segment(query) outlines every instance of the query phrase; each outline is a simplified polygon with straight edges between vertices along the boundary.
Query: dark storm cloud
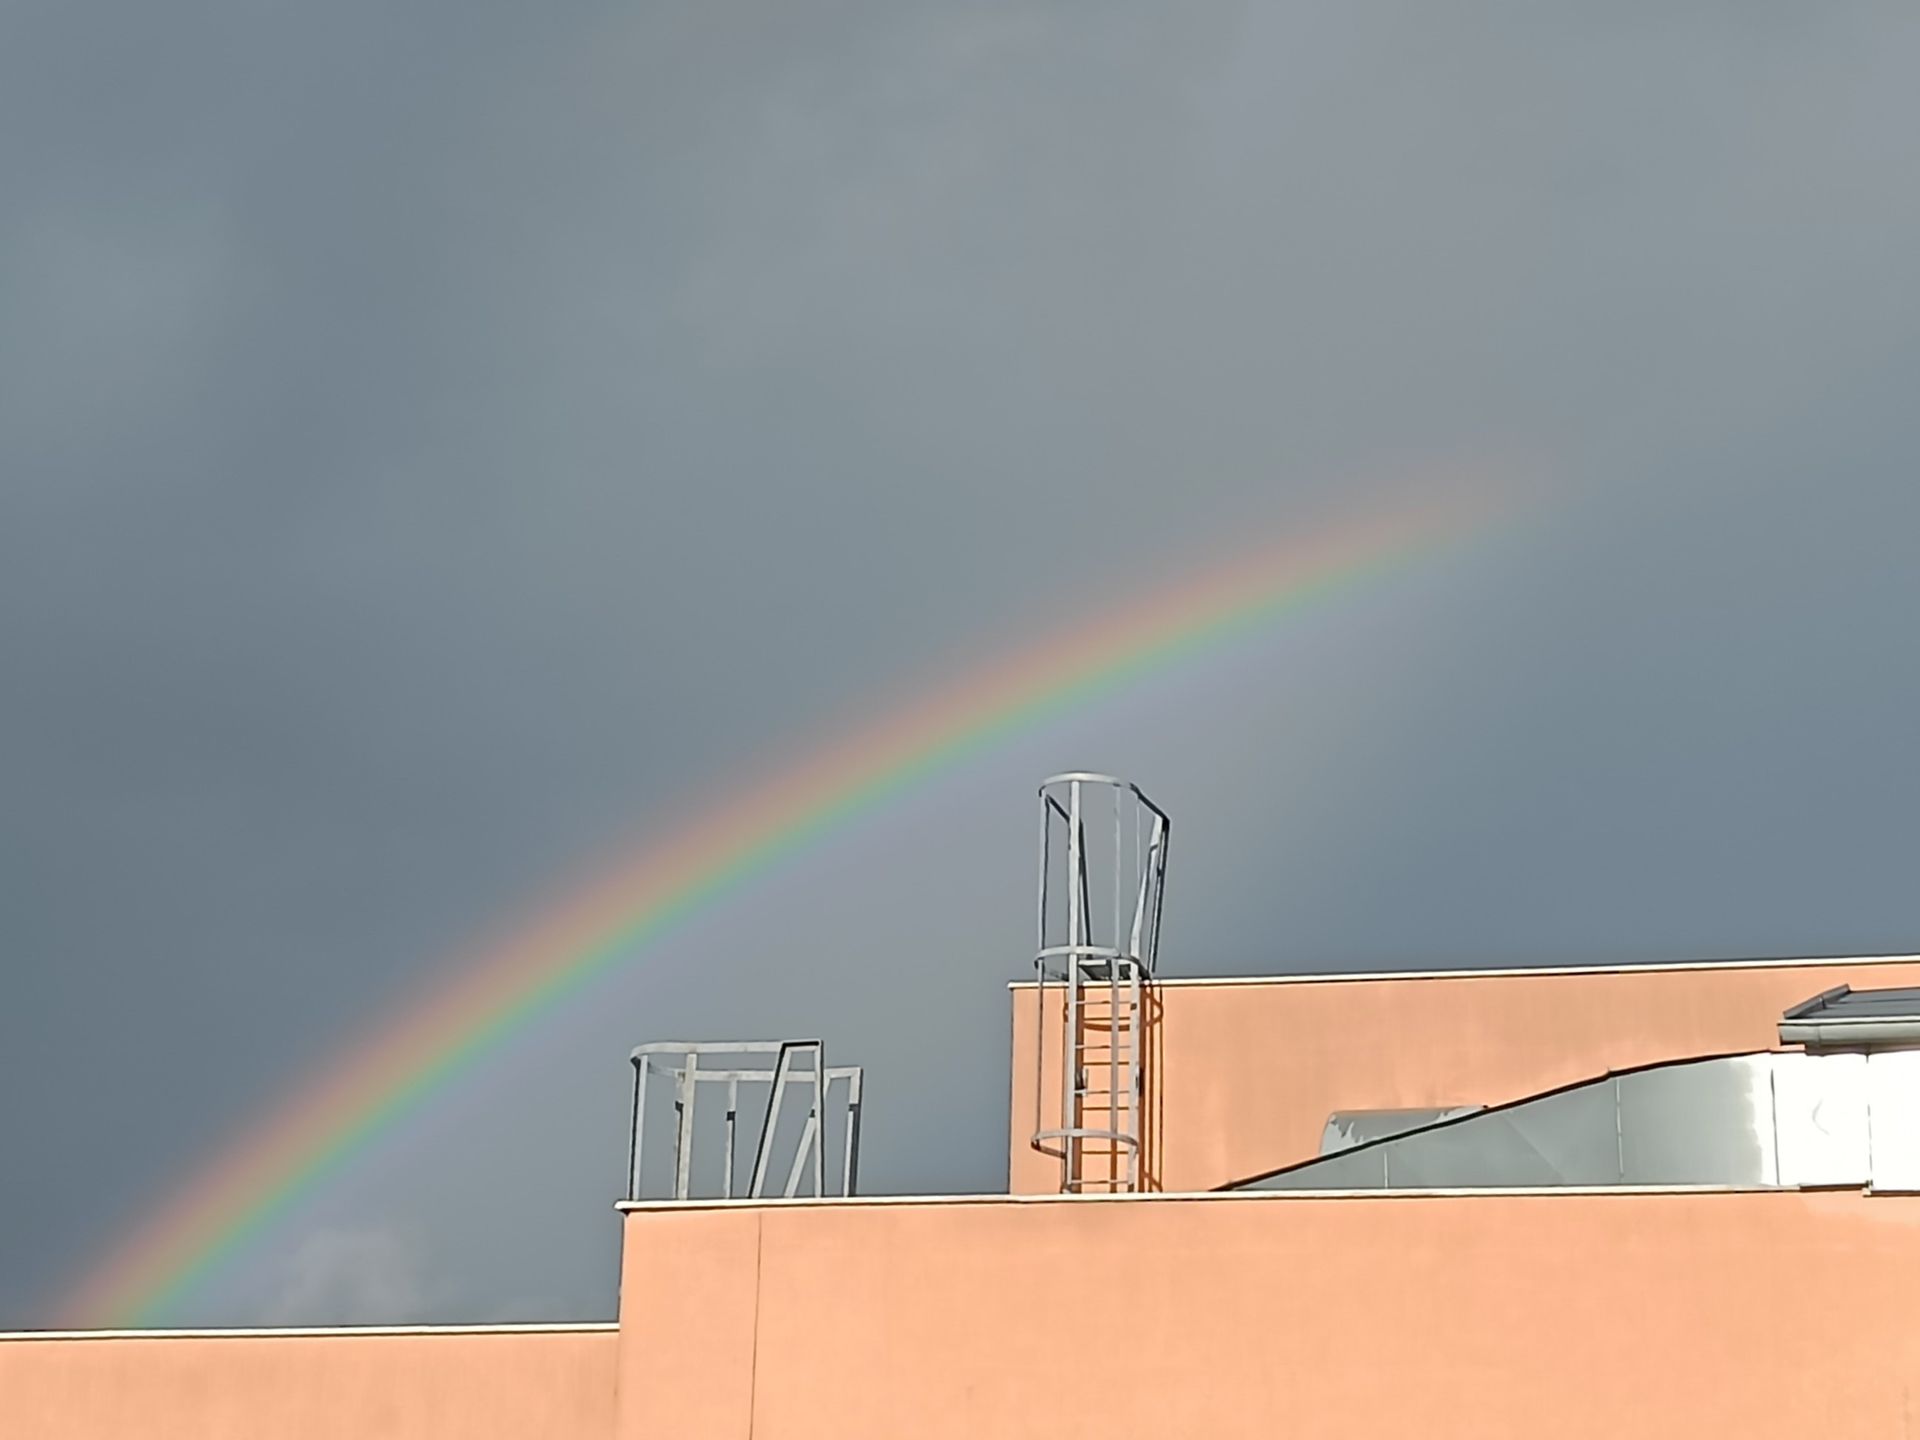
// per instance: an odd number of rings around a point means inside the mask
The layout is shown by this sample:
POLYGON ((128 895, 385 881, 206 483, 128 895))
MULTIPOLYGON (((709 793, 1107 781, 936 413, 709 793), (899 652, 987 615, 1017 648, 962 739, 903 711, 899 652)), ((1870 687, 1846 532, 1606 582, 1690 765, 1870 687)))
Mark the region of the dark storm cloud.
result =
POLYGON ((1169 962, 1187 972, 1913 946, 1920 929, 1905 877, 1915 578, 1920 191, 1911 184, 1920 30, 1905 7, 1189 7, 200 4, 15 4, 0 19, 0 645, 5 677, 0 1026, 0 1320, 46 1319, 43 1297, 241 1118, 560 876, 918 681, 1199 554, 1388 498, 1428 461, 1521 449, 1551 457, 1536 514, 1499 546, 1184 677, 1187 689, 1072 718, 768 885, 617 982, 601 1010, 518 1046, 466 1101, 314 1203, 198 1314, 213 1319, 604 1313, 624 1046, 657 1033, 823 1030, 874 1066, 873 1183, 898 1189, 999 1184, 1004 979, 1023 963, 1028 779, 1079 760, 1134 769, 1183 827, 1169 962))

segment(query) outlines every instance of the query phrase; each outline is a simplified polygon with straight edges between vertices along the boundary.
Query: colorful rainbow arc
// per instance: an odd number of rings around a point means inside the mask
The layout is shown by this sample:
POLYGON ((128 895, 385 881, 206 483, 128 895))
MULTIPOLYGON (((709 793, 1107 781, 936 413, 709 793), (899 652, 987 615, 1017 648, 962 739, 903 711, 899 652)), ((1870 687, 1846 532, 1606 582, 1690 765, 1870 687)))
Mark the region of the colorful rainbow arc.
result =
POLYGON ((85 1278, 63 1306, 71 1324, 150 1325, 310 1190, 502 1041, 681 921, 861 812, 1025 727, 1327 596, 1388 572, 1486 525, 1498 509, 1485 485, 1437 503, 1417 503, 1220 565, 943 687, 677 830, 488 953, 367 1038, 233 1142, 85 1278))

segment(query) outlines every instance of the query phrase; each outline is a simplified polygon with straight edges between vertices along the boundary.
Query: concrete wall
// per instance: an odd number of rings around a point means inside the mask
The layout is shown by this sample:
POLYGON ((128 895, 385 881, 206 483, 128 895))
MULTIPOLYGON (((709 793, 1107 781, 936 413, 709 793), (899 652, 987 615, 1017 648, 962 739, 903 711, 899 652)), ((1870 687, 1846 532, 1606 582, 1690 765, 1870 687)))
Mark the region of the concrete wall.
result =
POLYGON ((1920 1199, 1843 1193, 1559 1193, 1494 1196, 1113 1198, 781 1205, 628 1214, 620 1344, 621 1440, 694 1435, 706 1440, 998 1440, 1192 1436, 1438 1437, 1885 1436, 1917 1433, 1920 1393, 1920 1199))
POLYGON ((614 1430, 617 1336, 609 1326, 577 1329, 204 1333, 158 1338, 111 1335, 59 1337, 0 1336, 0 1435, 36 1440, 99 1440, 103 1437, 139 1437, 143 1440, 488 1440, 609 1440, 614 1430))
MULTIPOLYGON (((1783 1009, 1843 982, 1861 988, 1920 984, 1920 961, 1898 959, 1789 963, 1758 962, 1598 971, 1475 972, 1403 977, 1346 976, 1247 982, 1169 982, 1157 987, 1149 1045, 1148 1172, 1152 1187, 1169 1192, 1210 1189, 1315 1154, 1326 1119, 1333 1110, 1498 1104, 1623 1068, 1679 1058, 1778 1048, 1776 1026, 1783 1009)), ((1039 993, 1030 985, 1014 987, 1010 1189, 1019 1195, 1057 1191, 1060 1164, 1029 1149, 1035 1124, 1034 1029, 1039 993)), ((1049 1058, 1040 1094, 1047 1125, 1058 1123, 1058 990, 1049 993, 1049 1058)))

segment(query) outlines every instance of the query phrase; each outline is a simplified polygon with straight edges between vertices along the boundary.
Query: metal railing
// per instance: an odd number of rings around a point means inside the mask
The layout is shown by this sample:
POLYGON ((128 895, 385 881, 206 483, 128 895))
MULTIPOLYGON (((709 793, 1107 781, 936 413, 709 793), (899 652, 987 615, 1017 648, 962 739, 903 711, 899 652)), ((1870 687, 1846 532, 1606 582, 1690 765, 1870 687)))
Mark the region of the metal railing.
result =
POLYGON ((788 1199, 800 1194, 803 1181, 810 1178, 812 1197, 851 1196, 857 1193, 863 1070, 860 1066, 828 1067, 820 1040, 655 1042, 639 1046, 630 1055, 634 1070, 627 1199, 644 1199, 649 1156, 646 1120, 650 1077, 673 1085, 672 1199, 737 1198, 736 1179, 742 1109, 742 1087, 766 1087, 744 1198, 763 1198, 774 1165, 776 1145, 793 1096, 804 1096, 806 1115, 781 1192, 788 1199), (724 1088, 724 1104, 720 1174, 711 1194, 701 1194, 695 1168, 696 1110, 699 1097, 724 1088), (838 1191, 828 1190, 827 1144, 831 1099, 837 1089, 841 1101, 838 1191), (769 1057, 772 1063, 740 1064, 750 1057, 769 1057))

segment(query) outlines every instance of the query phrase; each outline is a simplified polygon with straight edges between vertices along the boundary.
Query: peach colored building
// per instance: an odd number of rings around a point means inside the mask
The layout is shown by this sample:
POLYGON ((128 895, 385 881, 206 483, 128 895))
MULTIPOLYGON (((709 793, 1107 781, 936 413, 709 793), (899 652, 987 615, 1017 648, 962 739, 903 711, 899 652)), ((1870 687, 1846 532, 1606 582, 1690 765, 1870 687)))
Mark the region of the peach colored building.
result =
POLYGON ((1032 1143, 1063 1125, 1065 1054, 1090 1070, 1111 1056, 1045 1043, 1065 1025, 1062 987, 1013 987, 1009 1187, 1005 1196, 643 1201, 619 1205, 625 1241, 616 1325, 0 1337, 0 1437, 555 1437, 559 1440, 895 1440, 900 1437, 1829 1435, 1920 1435, 1920 1076, 1920 957, 1152 983, 1140 1021, 1138 1178, 1120 1194, 1113 1146, 1032 1143))

